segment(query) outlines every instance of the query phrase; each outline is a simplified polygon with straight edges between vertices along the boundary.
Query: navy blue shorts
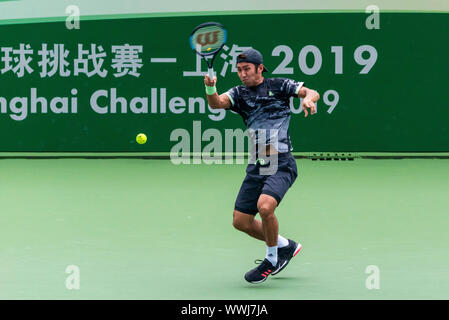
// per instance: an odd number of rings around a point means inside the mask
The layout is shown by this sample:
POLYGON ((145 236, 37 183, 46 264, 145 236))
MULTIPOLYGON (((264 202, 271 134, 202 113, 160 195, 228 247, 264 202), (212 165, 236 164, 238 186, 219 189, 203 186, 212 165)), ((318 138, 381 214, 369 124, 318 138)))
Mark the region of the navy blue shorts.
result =
POLYGON ((261 176, 261 169, 269 167, 271 163, 266 163, 262 166, 260 162, 256 164, 249 164, 246 169, 246 175, 239 192, 235 204, 235 210, 248 214, 254 215, 258 213, 257 203, 261 194, 266 194, 275 198, 279 204, 287 191, 291 187, 298 175, 296 162, 293 156, 290 152, 278 154, 278 163, 273 174, 269 175, 263 174, 261 176))

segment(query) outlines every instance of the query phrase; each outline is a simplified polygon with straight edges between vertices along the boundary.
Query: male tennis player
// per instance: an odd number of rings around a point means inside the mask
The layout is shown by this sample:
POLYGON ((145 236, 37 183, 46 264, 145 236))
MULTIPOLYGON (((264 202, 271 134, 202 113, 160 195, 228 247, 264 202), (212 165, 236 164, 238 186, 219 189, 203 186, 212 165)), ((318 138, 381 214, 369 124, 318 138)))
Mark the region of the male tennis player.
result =
POLYGON ((220 108, 233 110, 241 115, 247 127, 257 133, 253 143, 256 159, 255 163, 249 163, 246 170, 246 175, 236 199, 233 217, 233 227, 259 240, 265 241, 267 247, 266 256, 260 265, 245 274, 245 279, 251 283, 260 283, 266 280, 268 276, 279 273, 301 249, 302 245, 278 235, 278 221, 274 212, 284 196, 295 180, 298 174, 295 160, 291 153, 292 148, 288 131, 290 116, 290 97, 303 97, 302 106, 307 118, 309 108, 313 115, 316 111, 316 103, 319 99, 319 95, 316 91, 304 87, 303 83, 284 78, 264 78, 263 73, 267 71, 263 64, 263 56, 256 50, 250 49, 245 51, 237 57, 237 67, 238 75, 243 84, 232 88, 224 94, 218 95, 215 85, 216 77, 211 80, 207 74, 204 79, 208 102, 211 108, 220 108), (276 169, 270 174, 262 173, 262 169, 267 169, 274 161, 276 169), (269 134, 257 135, 260 130, 269 131, 269 134), (261 221, 255 219, 256 213, 260 213, 261 221))

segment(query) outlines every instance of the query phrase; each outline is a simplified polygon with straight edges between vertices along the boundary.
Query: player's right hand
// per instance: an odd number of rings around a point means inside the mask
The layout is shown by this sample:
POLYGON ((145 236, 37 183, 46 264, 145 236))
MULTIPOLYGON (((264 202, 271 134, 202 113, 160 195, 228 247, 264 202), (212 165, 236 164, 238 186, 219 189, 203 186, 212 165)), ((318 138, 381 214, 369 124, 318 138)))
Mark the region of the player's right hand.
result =
POLYGON ((205 85, 208 86, 212 87, 215 86, 215 85, 217 81, 217 77, 215 77, 215 75, 213 80, 210 79, 208 74, 206 74, 204 80, 205 85))

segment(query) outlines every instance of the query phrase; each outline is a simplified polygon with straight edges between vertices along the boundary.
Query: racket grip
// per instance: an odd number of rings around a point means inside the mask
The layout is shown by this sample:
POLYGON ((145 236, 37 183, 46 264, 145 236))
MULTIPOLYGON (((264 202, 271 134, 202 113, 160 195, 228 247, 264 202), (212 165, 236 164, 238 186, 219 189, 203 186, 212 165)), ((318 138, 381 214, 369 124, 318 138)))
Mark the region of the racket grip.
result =
POLYGON ((208 75, 211 80, 214 80, 214 73, 213 68, 208 68, 208 75))

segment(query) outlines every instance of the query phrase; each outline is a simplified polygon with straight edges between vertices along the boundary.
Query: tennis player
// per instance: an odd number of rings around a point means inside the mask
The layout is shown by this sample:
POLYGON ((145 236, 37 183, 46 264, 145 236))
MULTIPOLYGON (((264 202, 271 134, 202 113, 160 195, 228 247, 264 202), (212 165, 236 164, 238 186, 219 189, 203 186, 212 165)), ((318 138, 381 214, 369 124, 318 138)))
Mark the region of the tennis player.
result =
POLYGON ((288 131, 290 119, 290 97, 298 97, 303 98, 302 105, 306 118, 310 109, 311 114, 316 113, 316 103, 319 99, 319 95, 316 91, 304 87, 304 83, 284 78, 264 78, 263 73, 268 71, 263 64, 263 58, 260 52, 254 49, 250 49, 245 51, 237 57, 237 73, 243 85, 234 87, 225 93, 218 95, 216 88, 216 76, 212 80, 207 74, 204 79, 208 102, 211 108, 231 109, 241 115, 248 130, 256 133, 251 140, 255 162, 248 164, 245 177, 236 200, 233 215, 233 227, 257 239, 265 242, 267 247, 265 259, 256 267, 245 274, 245 279, 251 283, 260 283, 266 280, 269 275, 275 275, 285 268, 288 263, 302 248, 301 244, 285 238, 278 234, 278 221, 275 215, 275 210, 288 190, 292 185, 298 176, 296 162, 291 153, 292 148, 288 131), (256 213, 260 213, 261 221, 255 219, 256 213), (273 167, 273 163, 275 168, 269 174, 268 167, 273 167))

